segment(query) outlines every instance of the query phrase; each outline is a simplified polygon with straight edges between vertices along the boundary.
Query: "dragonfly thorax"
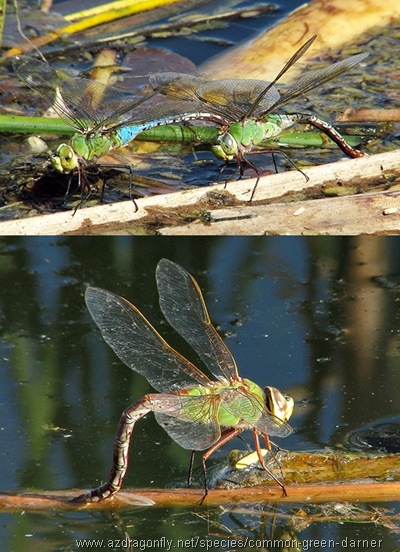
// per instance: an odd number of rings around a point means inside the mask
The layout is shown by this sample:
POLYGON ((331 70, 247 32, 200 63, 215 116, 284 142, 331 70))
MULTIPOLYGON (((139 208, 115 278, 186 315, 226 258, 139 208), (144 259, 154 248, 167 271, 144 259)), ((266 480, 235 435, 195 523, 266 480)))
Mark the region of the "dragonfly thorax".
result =
POLYGON ((120 141, 118 137, 113 135, 108 136, 104 135, 93 137, 81 134, 76 134, 71 139, 70 144, 61 144, 57 149, 54 155, 51 156, 51 163, 54 169, 59 172, 67 174, 79 166, 79 160, 91 161, 108 153, 110 150, 120 146, 120 141))
POLYGON ((285 129, 290 127, 301 120, 303 116, 299 114, 283 115, 279 115, 269 114, 265 119, 261 120, 251 119, 232 124, 229 128, 229 132, 225 132, 219 135, 211 149, 214 155, 218 158, 226 162, 234 160, 240 154, 251 151, 256 146, 262 147, 263 142, 278 135, 285 129))

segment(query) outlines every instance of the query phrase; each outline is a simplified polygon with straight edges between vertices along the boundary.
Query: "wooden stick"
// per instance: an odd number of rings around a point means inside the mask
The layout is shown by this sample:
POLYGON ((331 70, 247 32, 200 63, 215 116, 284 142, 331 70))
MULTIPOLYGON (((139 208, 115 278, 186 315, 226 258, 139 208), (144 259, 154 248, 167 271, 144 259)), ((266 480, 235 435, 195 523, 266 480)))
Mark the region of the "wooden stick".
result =
MULTIPOLYGON (((249 179, 223 184, 186 190, 171 194, 149 197, 136 200, 138 211, 130 201, 114 204, 78 209, 74 215, 72 211, 39 216, 0 223, 0 235, 119 234, 138 234, 159 232, 163 225, 168 226, 172 235, 182 233, 176 226, 186 227, 183 221, 196 219, 196 234, 209 233, 210 212, 215 212, 229 205, 229 209, 232 213, 231 220, 236 218, 236 206, 241 205, 241 218, 251 218, 258 203, 276 201, 286 195, 312 190, 317 191, 323 187, 355 185, 355 187, 386 183, 400 174, 400 150, 313 167, 305 170, 309 178, 307 183, 303 175, 295 171, 289 171, 260 178, 253 203, 248 201, 255 183, 255 179, 249 179), (208 215, 205 219, 201 217, 201 213, 208 215)), ((400 220, 393 227, 393 217, 380 217, 379 229, 371 230, 376 213, 367 212, 363 219, 359 219, 356 233, 391 232, 400 231, 400 220)), ((350 202, 350 198, 330 198, 323 214, 327 216, 328 223, 324 224, 322 215, 317 231, 313 230, 307 233, 336 234, 349 233, 346 227, 332 227, 332 218, 328 216, 335 208, 335 202, 339 200, 350 202)), ((298 219, 295 232, 287 229, 286 220, 274 219, 276 225, 268 223, 267 228, 262 227, 262 221, 257 221, 262 233, 302 233, 301 227, 306 234, 310 218, 298 219)), ((394 209, 399 207, 399 200, 395 193, 385 195, 381 193, 386 209, 394 209)), ((232 234, 237 232, 233 227, 225 225, 224 230, 214 228, 212 234, 232 234)), ((299 201, 289 204, 292 211, 297 211, 305 202, 299 201)), ((367 203, 373 195, 365 193, 351 198, 364 198, 367 203)), ((323 205, 319 199, 313 201, 316 210, 322 209, 323 205)), ((253 234, 261 232, 253 228, 241 233, 253 234)))
MULTIPOLYGON (((284 497, 280 488, 275 487, 267 488, 260 487, 223 490, 217 489, 211 490, 204 501, 203 506, 214 506, 232 503, 246 503, 267 502, 292 503, 305 502, 309 503, 340 502, 379 502, 399 500, 400 494, 400 482, 380 483, 371 482, 335 485, 286 485, 288 496, 284 497)), ((75 504, 68 501, 84 490, 53 491, 38 493, 30 493, 0 494, 0 511, 20 511, 75 510, 79 509, 102 510, 121 508, 144 507, 144 502, 140 503, 136 500, 137 495, 155 507, 198 507, 204 493, 202 489, 127 489, 118 493, 111 499, 95 503, 75 504)))
MULTIPOLYGON (((400 482, 396 481, 382 483, 373 481, 372 477, 379 478, 399 478, 400 464, 400 454, 364 456, 359 454, 329 453, 290 453, 282 461, 283 478, 288 496, 284 496, 281 489, 269 479, 254 487, 237 486, 232 489, 211 489, 203 504, 211 506, 233 503, 276 502, 292 503, 297 502, 364 501, 385 501, 398 500, 400 496, 400 482), (334 481, 334 484, 315 484, 324 481, 334 481), (345 479, 354 481, 343 483, 345 479), (365 481, 366 476, 371 480, 365 481)), ((0 511, 32 510, 37 511, 55 509, 67 510, 82 509, 102 509, 153 506, 157 507, 198 506, 204 494, 203 489, 122 489, 111 498, 99 502, 82 504, 69 501, 82 493, 83 490, 36 492, 0 493, 0 511)), ((258 469, 259 474, 265 471, 258 469)))

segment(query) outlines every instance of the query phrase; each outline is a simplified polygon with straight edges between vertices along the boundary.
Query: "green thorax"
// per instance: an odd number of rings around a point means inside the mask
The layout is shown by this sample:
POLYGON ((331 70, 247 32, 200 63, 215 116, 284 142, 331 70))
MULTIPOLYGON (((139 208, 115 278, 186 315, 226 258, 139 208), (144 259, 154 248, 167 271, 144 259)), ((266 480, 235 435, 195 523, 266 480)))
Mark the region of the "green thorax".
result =
POLYGON ((107 154, 110 150, 118 148, 122 145, 122 141, 116 133, 111 133, 107 136, 103 135, 91 138, 78 133, 72 137, 69 144, 63 144, 59 145, 55 153, 51 158, 51 162, 55 170, 64 173, 69 173, 78 166, 80 158, 86 161, 91 161, 107 154))
POLYGON ((237 155, 240 150, 251 150, 253 146, 261 145, 264 140, 278 135, 285 129, 296 123, 302 117, 299 115, 272 115, 267 116, 263 121, 259 120, 250 119, 230 125, 228 132, 221 134, 212 148, 213 153, 216 157, 225 161, 233 160, 237 155))
POLYGON ((264 121, 250 120, 233 124, 229 127, 229 133, 241 144, 245 147, 258 144, 267 139, 278 135, 285 129, 293 125, 297 121, 298 117, 297 115, 268 115, 264 121))
POLYGON ((111 150, 121 146, 121 141, 117 135, 114 133, 107 136, 103 135, 97 137, 89 138, 82 135, 76 135, 72 138, 70 143, 75 152, 82 158, 88 161, 98 158, 106 154, 111 150))
POLYGON ((187 391, 188 395, 215 395, 218 402, 218 407, 217 418, 220 425, 227 427, 235 427, 240 424, 245 425, 251 425, 256 423, 265 408, 265 395, 263 391, 259 386, 247 379, 241 378, 239 380, 231 382, 213 382, 213 385, 196 387, 187 391), (255 409, 255 402, 257 406, 255 409))

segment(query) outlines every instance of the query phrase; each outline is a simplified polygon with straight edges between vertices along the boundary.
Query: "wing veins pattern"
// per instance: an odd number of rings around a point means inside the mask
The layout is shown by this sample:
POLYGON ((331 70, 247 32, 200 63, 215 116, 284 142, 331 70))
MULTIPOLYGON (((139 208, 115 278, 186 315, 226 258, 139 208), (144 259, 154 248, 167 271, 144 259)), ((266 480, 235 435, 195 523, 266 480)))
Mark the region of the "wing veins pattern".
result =
POLYGON ((217 414, 219 405, 218 397, 214 395, 210 394, 198 396, 178 395, 155 395, 152 406, 157 421, 179 445, 188 450, 204 450, 210 447, 220 438, 221 434, 220 425, 217 418, 217 414))
POLYGON ((178 390, 184 388, 196 386, 199 384, 206 385, 210 382, 209 378, 175 350, 171 348, 134 305, 117 295, 102 289, 89 287, 86 291, 85 297, 87 306, 104 339, 122 361, 129 367, 145 377, 155 389, 161 392, 178 390))
POLYGON ((193 277, 180 266, 166 259, 162 259, 157 265, 156 276, 160 299, 160 307, 165 317, 169 323, 191 346, 214 376, 218 378, 222 375, 227 381, 238 376, 236 363, 230 351, 211 323, 201 290, 193 277))
POLYGON ((44 63, 27 56, 17 56, 13 63, 14 69, 18 76, 30 87, 46 99, 49 105, 53 105, 58 114, 67 118, 72 126, 83 133, 101 131, 108 125, 114 128, 123 125, 129 117, 126 112, 131 111, 156 94, 154 91, 140 97, 96 81, 83 78, 75 78, 65 71, 54 68, 44 63))

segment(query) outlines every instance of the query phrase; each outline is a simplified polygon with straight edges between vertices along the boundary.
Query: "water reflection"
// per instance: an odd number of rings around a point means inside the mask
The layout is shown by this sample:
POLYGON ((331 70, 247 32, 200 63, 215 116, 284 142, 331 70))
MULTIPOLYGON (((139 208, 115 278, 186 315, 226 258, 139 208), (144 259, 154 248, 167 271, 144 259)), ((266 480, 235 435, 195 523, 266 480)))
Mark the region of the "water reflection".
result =
MULTIPOLYGON (((381 284, 400 275, 400 243, 397 238, 147 238, 14 238, 0 240, 1 367, 0 378, 2 468, 0 475, 1 490, 80 488, 93 487, 109 474, 114 432, 122 410, 151 389, 145 380, 122 365, 102 341, 84 306, 83 291, 88 284, 114 291, 135 303, 173 347, 196 362, 193 352, 161 319, 153 271, 162 256, 178 262, 195 276, 203 290, 211 316, 238 361, 240 373, 259 384, 275 386, 295 397, 296 405, 292 423, 296 433, 283 441, 289 450, 341 446, 351 430, 398 414, 400 320, 398 313, 399 287, 381 284)), ((185 478, 190 453, 177 447, 149 416, 135 431, 126 485, 159 487, 185 478)), ((11 531, 21 536, 35 530, 35 515, 22 522, 14 517, 11 531)), ((142 515, 134 534, 144 533, 153 515, 160 522, 159 533, 164 531, 165 512, 142 515)), ((176 518, 175 535, 183 530, 180 518, 176 518)), ((237 441, 221 453, 244 446, 237 441)), ((193 534, 193 517, 187 521, 193 534)))

